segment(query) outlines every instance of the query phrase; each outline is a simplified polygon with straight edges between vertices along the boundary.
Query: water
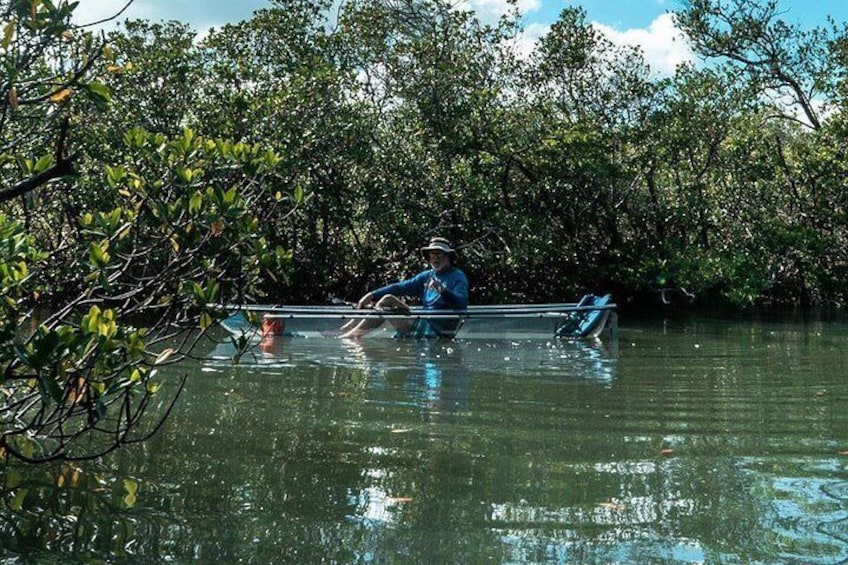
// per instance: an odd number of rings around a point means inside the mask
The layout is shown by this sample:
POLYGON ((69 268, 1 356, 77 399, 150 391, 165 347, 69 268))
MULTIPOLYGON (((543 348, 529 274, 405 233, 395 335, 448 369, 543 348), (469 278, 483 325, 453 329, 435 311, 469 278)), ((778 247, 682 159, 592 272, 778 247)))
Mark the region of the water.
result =
MULTIPOLYGON (((357 344, 317 339, 273 344, 234 368, 224 359, 175 368, 193 375, 168 425, 149 443, 118 451, 103 462, 35 468, 7 465, 2 474, 1 558, 62 562, 143 561, 250 563, 845 563, 848 554, 848 325, 689 321, 678 323, 622 324, 618 341, 546 343, 542 341, 409 343, 386 340, 357 344)), ((226 345, 212 353, 227 356, 226 345)))

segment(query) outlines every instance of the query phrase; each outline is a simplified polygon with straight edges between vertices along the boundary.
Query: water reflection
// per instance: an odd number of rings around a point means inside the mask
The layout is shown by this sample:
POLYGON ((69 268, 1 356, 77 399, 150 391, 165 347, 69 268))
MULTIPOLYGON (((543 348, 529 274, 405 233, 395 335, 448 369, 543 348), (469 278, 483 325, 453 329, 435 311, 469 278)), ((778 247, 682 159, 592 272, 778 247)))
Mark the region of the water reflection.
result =
MULTIPOLYGON (((416 407, 435 415, 447 416, 469 410, 469 388, 474 378, 506 380, 534 378, 555 387, 565 383, 612 387, 616 376, 617 356, 609 346, 598 340, 561 341, 537 340, 404 340, 384 339, 362 340, 292 338, 272 338, 264 340, 239 361, 243 364, 256 365, 269 374, 276 371, 308 366, 355 370, 365 377, 365 385, 371 392, 367 402, 416 407)), ((225 372, 231 370, 235 349, 229 341, 221 341, 204 366, 206 372, 225 372)))
POLYGON ((106 462, 34 470, 6 465, 1 472, 0 555, 10 561, 75 561, 314 563, 521 563, 841 563, 848 560, 848 398, 846 333, 803 336, 803 330, 732 325, 626 330, 621 353, 604 343, 516 341, 420 342, 291 339, 258 346, 241 365, 232 366, 226 342, 202 365, 176 368, 194 373, 171 421, 150 443, 119 451, 106 462))
MULTIPOLYGON (((347 424, 352 429, 374 426, 378 429, 355 457, 362 462, 357 483, 348 487, 349 520, 371 528, 395 527, 403 517, 408 522, 410 509, 420 512, 423 503, 460 469, 472 475, 481 464, 488 444, 498 441, 498 433, 483 432, 479 420, 491 418, 489 397, 506 398, 513 408, 498 417, 522 418, 527 414, 557 409, 564 386, 613 386, 618 358, 601 341, 491 340, 358 340, 278 338, 262 342, 247 360, 266 371, 308 366, 321 370, 347 370, 363 376, 362 385, 355 394, 363 411, 347 424), (557 392, 553 395, 529 396, 507 392, 528 380, 557 392), (398 469, 398 461, 409 461, 416 471, 398 469), (479 454, 466 452, 468 447, 476 444, 479 454), (490 437, 478 437, 481 431, 490 437)), ((206 370, 224 370, 233 351, 226 341, 217 348, 206 370)), ((486 508, 476 504, 477 521, 485 520, 486 508)))
MULTIPOLYGON (((256 364, 268 369, 293 367, 308 364, 356 368, 376 371, 414 369, 430 372, 431 378, 439 378, 434 374, 460 367, 472 368, 475 373, 507 375, 521 374, 566 376, 591 382, 611 384, 615 376, 618 353, 615 345, 608 345, 599 340, 540 340, 536 339, 516 340, 396 340, 392 339, 352 340, 317 338, 292 338, 270 337, 258 343, 239 361, 243 364, 256 364)), ((205 363, 207 370, 228 368, 237 352, 230 341, 222 340, 205 363)))
POLYGON ((410 347, 408 343, 403 346, 375 346, 371 343, 356 341, 343 341, 343 347, 347 352, 345 358, 355 360, 355 365, 367 371, 371 387, 378 393, 386 393, 395 389, 403 392, 405 399, 395 402, 425 409, 434 414, 448 414, 468 410, 468 388, 471 380, 469 368, 464 359, 464 348, 455 344, 446 345, 435 342, 423 342, 410 347))
POLYGON ((752 478, 752 488, 763 502, 761 510, 766 520, 773 525, 773 533, 780 558, 788 562, 819 564, 842 563, 848 561, 848 468, 834 460, 826 462, 795 458, 781 465, 771 461, 756 460, 744 461, 740 467, 752 478), (785 472, 791 468, 792 474, 785 472))

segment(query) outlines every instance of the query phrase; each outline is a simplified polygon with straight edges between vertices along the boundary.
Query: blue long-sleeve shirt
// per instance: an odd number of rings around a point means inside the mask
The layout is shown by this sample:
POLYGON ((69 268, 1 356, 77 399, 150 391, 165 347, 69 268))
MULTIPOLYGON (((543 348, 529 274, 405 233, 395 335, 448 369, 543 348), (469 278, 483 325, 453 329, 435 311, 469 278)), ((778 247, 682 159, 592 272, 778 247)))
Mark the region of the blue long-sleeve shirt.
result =
POLYGON ((385 286, 373 291, 372 295, 376 301, 388 294, 410 297, 422 296, 422 304, 425 309, 465 309, 468 305, 468 281, 466 276, 459 268, 451 266, 442 273, 438 273, 433 269, 427 269, 409 279, 385 286), (445 288, 440 292, 430 287, 429 282, 435 279, 445 288))

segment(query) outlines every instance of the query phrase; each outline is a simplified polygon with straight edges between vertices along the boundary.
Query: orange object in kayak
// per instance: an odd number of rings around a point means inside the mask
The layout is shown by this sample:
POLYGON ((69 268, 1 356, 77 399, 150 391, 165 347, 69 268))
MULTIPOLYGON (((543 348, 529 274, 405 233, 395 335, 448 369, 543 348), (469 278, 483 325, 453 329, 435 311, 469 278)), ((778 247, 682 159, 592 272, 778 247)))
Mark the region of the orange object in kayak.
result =
POLYGON ((285 333, 285 320, 277 318, 271 318, 265 317, 262 321, 262 336, 281 335, 285 333))

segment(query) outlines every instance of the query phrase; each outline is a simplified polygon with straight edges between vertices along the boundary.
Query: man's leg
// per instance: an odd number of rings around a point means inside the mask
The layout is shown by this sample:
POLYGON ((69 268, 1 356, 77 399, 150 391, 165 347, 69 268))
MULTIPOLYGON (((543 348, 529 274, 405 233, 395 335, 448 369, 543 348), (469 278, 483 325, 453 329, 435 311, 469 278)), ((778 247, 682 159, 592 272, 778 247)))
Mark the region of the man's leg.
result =
MULTIPOLYGON (((379 327, 383 324, 384 320, 376 316, 373 318, 367 318, 359 320, 351 320, 345 323, 341 329, 343 333, 338 337, 350 339, 356 339, 362 337, 371 331, 379 327)), ((386 295, 379 300, 374 306, 374 310, 380 310, 388 312, 409 312, 409 307, 400 299, 392 295, 386 295)), ((411 321, 405 320, 391 320, 392 325, 400 331, 407 331, 411 326, 411 321)))

